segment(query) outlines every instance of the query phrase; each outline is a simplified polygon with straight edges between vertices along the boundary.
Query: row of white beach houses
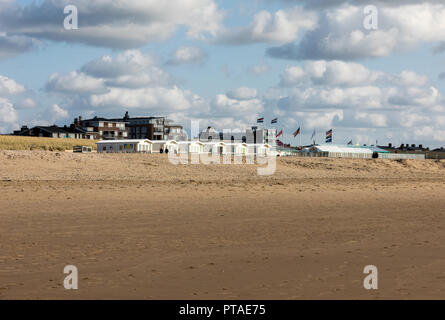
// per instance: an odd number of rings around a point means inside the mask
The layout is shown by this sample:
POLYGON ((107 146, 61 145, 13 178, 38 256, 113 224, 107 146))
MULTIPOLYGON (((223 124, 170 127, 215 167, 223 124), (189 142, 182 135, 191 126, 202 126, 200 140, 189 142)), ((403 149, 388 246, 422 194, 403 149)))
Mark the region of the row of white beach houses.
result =
POLYGON ((137 139, 135 140, 104 140, 97 142, 97 152, 102 153, 176 153, 188 153, 192 154, 209 153, 215 153, 223 155, 229 154, 238 155, 256 155, 260 156, 275 155, 275 147, 273 147, 268 144, 251 144, 239 142, 240 143, 233 142, 229 143, 227 142, 217 141, 203 142, 198 140, 190 141, 160 140, 137 139))

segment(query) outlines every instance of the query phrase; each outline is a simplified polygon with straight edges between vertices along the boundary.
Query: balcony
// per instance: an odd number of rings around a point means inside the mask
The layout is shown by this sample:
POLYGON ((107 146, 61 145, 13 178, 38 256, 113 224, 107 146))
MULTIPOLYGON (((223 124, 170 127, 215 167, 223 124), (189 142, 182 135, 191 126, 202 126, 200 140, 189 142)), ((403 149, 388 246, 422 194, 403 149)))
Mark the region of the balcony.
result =
POLYGON ((102 137, 104 140, 113 140, 117 138, 117 135, 113 134, 103 134, 102 137))

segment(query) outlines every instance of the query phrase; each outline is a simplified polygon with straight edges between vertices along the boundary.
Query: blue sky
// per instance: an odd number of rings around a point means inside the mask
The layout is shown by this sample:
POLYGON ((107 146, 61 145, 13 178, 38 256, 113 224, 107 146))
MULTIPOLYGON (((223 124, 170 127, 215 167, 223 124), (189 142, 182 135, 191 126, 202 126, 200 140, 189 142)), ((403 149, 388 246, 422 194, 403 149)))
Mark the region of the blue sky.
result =
POLYGON ((205 0, 157 2, 152 0, 142 1, 127 1, 125 7, 120 6, 121 1, 105 0, 99 3, 82 1, 7 1, 0 2, 0 132, 5 133, 27 124, 68 124, 78 115, 120 116, 127 110, 133 115, 167 115, 187 127, 191 120, 199 120, 202 126, 212 125, 219 129, 243 128, 254 125, 256 117, 279 118, 277 128, 285 130, 283 141, 298 144, 291 134, 301 125, 305 144, 315 128, 318 141, 322 140, 324 131, 334 128, 334 143, 344 143, 352 139, 356 143, 421 143, 436 147, 445 145, 445 79, 440 79, 445 51, 445 5, 435 0, 420 2, 398 0, 389 5, 381 1, 332 1, 330 5, 313 6, 304 0, 270 1, 223 1, 205 0), (72 3, 78 8, 79 30, 63 30, 63 7, 72 3), (364 6, 375 4, 379 21, 377 30, 364 29, 364 6))

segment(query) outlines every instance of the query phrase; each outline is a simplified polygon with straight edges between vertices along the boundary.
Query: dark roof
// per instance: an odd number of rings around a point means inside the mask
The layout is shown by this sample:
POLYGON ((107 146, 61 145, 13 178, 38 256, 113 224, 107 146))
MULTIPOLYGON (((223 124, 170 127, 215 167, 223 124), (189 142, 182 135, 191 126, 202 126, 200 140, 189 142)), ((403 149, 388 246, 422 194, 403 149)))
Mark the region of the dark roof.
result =
POLYGON ((159 116, 151 116, 147 117, 130 117, 129 119, 133 120, 134 119, 138 120, 153 119, 165 119, 165 117, 159 116))
POLYGON ((37 126, 34 128, 38 128, 44 131, 46 131, 52 133, 67 133, 63 128, 56 126, 37 126))
POLYGON ((54 126, 37 126, 34 128, 38 128, 44 131, 51 133, 64 133, 62 134, 71 133, 85 133, 85 131, 77 128, 61 127, 53 125, 54 126))
POLYGON ((87 119, 82 119, 81 122, 94 121, 102 121, 119 122, 126 122, 121 118, 109 119, 111 118, 94 117, 95 118, 87 119))
POLYGON ((63 130, 67 131, 65 132, 74 133, 82 133, 82 134, 87 132, 87 131, 80 128, 63 127, 63 130))
POLYGON ((421 147, 420 145, 413 146, 411 145, 403 145, 403 148, 401 145, 400 147, 394 146, 377 146, 380 148, 385 150, 396 151, 394 150, 401 151, 429 151, 429 148, 424 146, 421 147))

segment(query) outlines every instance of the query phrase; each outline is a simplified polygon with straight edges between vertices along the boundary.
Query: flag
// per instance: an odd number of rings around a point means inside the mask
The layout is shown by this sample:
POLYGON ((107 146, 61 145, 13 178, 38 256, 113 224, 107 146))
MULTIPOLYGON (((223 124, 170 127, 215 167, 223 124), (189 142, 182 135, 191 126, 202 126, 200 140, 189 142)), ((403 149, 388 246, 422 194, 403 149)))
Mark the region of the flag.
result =
POLYGON ((279 137, 282 135, 283 135, 283 130, 280 130, 280 131, 277 135, 276 137, 278 138, 279 137))
POLYGON ((353 141, 351 140, 346 144, 348 145, 352 145, 353 143, 353 141))
POLYGON ((257 119, 257 123, 263 123, 264 122, 264 118, 262 117, 257 119))
POLYGON ((301 132, 300 128, 300 126, 293 134, 294 138, 295 137, 299 134, 300 134, 300 130, 301 132))
POLYGON ((284 143, 277 139, 277 145, 281 147, 285 146, 284 145, 284 143))
POLYGON ((332 129, 331 129, 326 132, 326 137, 332 137, 332 129))
POLYGON ((276 124, 278 120, 278 118, 273 118, 275 119, 271 120, 271 124, 276 124))
POLYGON ((316 132, 315 128, 312 134, 311 139, 311 140, 315 137, 316 133, 316 132))
POLYGON ((326 143, 332 143, 332 140, 333 130, 331 129, 327 131, 326 134, 326 143))

